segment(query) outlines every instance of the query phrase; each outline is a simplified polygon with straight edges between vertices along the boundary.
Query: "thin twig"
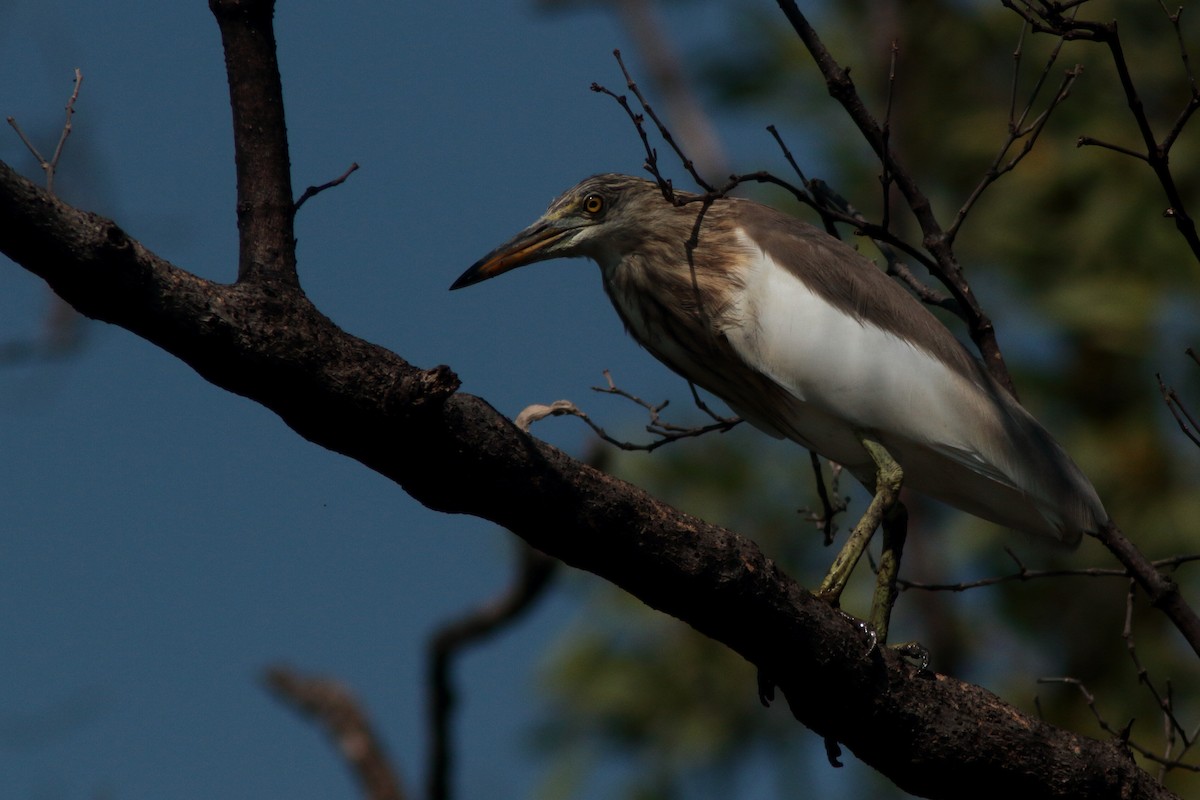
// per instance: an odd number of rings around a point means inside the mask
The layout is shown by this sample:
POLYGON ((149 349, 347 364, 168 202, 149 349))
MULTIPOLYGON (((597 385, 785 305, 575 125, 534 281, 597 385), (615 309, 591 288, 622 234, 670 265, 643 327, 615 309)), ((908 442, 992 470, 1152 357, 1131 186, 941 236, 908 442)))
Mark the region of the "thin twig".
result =
POLYGON ((650 421, 644 429, 656 437, 653 441, 643 444, 618 439, 611 435, 585 412, 568 400, 558 400, 548 405, 534 404, 527 407, 517 416, 516 424, 524 429, 533 422, 549 416, 572 416, 581 420, 603 441, 624 451, 652 452, 663 446, 682 439, 693 438, 714 432, 726 432, 742 422, 738 417, 724 417, 715 413, 701 400, 693 387, 693 397, 697 407, 713 419, 712 423, 700 426, 682 426, 662 420, 661 412, 669 405, 669 400, 655 405, 627 391, 616 386, 609 371, 605 369, 604 373, 608 386, 591 388, 596 392, 620 396, 640 406, 649 413, 650 421))
POLYGON ((310 198, 326 190, 342 184, 355 171, 359 169, 357 162, 352 162, 349 168, 341 175, 333 180, 318 186, 309 186, 295 202, 293 209, 293 213, 297 212, 304 203, 310 198))
POLYGON ((1183 195, 1176 183, 1170 167, 1170 151, 1185 126, 1200 106, 1200 97, 1178 26, 1178 15, 1167 14, 1180 41, 1181 56, 1191 89, 1190 96, 1171 128, 1161 141, 1157 139, 1126 58, 1116 21, 1102 22, 1078 19, 1063 12, 1075 8, 1079 3, 1040 3, 1036 9, 1024 0, 1002 0, 1002 4, 1015 12, 1028 22, 1035 32, 1049 33, 1065 40, 1086 40, 1104 45, 1107 49, 1141 141, 1141 149, 1136 149, 1111 143, 1089 136, 1080 136, 1078 146, 1092 145, 1145 161, 1154 173, 1167 199, 1168 207, 1164 215, 1173 219, 1177 230, 1187 243, 1195 258, 1200 262, 1200 233, 1186 208, 1183 195))
POLYGON ((644 125, 644 117, 633 110, 625 95, 616 93, 598 83, 593 82, 590 87, 593 92, 601 93, 613 98, 627 114, 633 123, 643 144, 646 155, 644 167, 654 178, 662 193, 665 200, 670 203, 675 204, 676 198, 671 182, 662 176, 657 163, 657 150, 651 146, 644 125))
POLYGON ((1181 18, 1183 11, 1183 6, 1179 7, 1175 13, 1170 13, 1163 1, 1159 0, 1160 6, 1173 27, 1179 48, 1181 61, 1191 90, 1191 96, 1178 116, 1174 124, 1163 140, 1162 145, 1164 149, 1169 150, 1176 140, 1192 115, 1200 106, 1200 91, 1191 64, 1189 52, 1184 39, 1181 28, 1181 18))
POLYGON ((816 524, 822 532, 824 546, 828 547, 833 543, 837 530, 836 515, 844 512, 848 509, 849 496, 841 496, 839 490, 839 482, 843 466, 834 462, 830 462, 831 472, 831 480, 829 486, 837 500, 835 504, 831 499, 830 492, 827 488, 818 454, 810 450, 810 461, 816 483, 817 493, 823 507, 819 515, 804 507, 799 510, 807 513, 806 519, 816 524))
MULTIPOLYGON (((693 385, 689 383, 695 404, 714 421, 711 425, 686 427, 663 421, 659 413, 668 405, 669 401, 654 405, 616 386, 609 370, 604 370, 603 374, 607 382, 607 387, 592 387, 592 390, 601 393, 618 395, 635 403, 648 411, 651 418, 650 422, 646 427, 647 431, 658 436, 671 439, 695 437, 714 430, 728 431, 743 421, 737 417, 724 417, 713 412, 699 397, 693 385)), ((632 449, 645 449, 636 446, 632 449)))
POLYGON ((1183 753, 1194 744, 1172 711, 1169 695, 1160 694, 1138 656, 1133 633, 1133 612, 1137 583, 1130 578, 1126 599, 1126 608, 1122 635, 1129 657, 1135 668, 1138 682, 1146 686, 1168 723, 1171 738, 1177 733, 1183 741, 1183 753))
POLYGON ((890 190, 893 184, 890 161, 891 153, 891 123, 894 99, 896 78, 896 67, 899 50, 898 43, 893 39, 890 50, 890 64, 888 76, 888 87, 884 119, 881 130, 883 146, 882 150, 884 155, 881 161, 882 171, 880 177, 882 193, 882 217, 879 225, 885 230, 890 229, 891 200, 890 190))
MULTIPOLYGON (((62 357, 75 351, 83 340, 82 317, 68 304, 57 295, 51 294, 43 335, 35 339, 0 342, 0 365, 38 359, 48 359, 62 357)), ((45 159, 12 116, 5 118, 24 145, 35 158, 46 177, 46 191, 54 195, 54 179, 68 138, 73 128, 73 118, 83 79, 82 70, 75 68, 73 88, 65 106, 66 118, 53 154, 50 159, 45 159)))
POLYGON ((627 69, 619 50, 614 50, 613 54, 626 80, 627 87, 634 94, 645 113, 656 125, 662 138, 672 149, 680 159, 684 168, 704 191, 710 193, 714 191, 712 186, 696 171, 693 161, 687 156, 676 142, 669 130, 660 119, 652 107, 646 100, 627 69))
POLYGON ((46 159, 26 135, 12 116, 6 117, 7 122, 15 131, 26 147, 38 162, 39 166, 44 172, 46 176, 46 189, 49 194, 54 194, 54 177, 67 140, 73 128, 72 119, 75 112, 74 108, 79 96, 83 78, 81 70, 77 67, 74 71, 73 90, 66 103, 65 110, 66 117, 55 149, 50 159, 46 159))
POLYGON ((1165 403, 1176 421, 1179 428, 1195 445, 1200 446, 1200 426, 1183 404, 1174 388, 1165 384, 1160 374, 1156 373, 1155 376, 1165 403))
MULTIPOLYGON (((1128 578, 1132 576, 1131 569, 1105 568, 1070 568, 1047 570, 1029 570, 1014 552, 1006 546, 1005 551, 1017 565, 1017 571, 1009 574, 985 578, 973 581, 948 584, 924 583, 901 579, 897 582, 902 590, 944 591, 959 592, 1011 582, 1020 582, 1046 578, 1069 577, 1115 577, 1128 578)), ((1156 569, 1175 569, 1184 564, 1200 560, 1200 554, 1188 554, 1156 560, 1150 563, 1156 569)))
POLYGON ((727 172, 727 159, 716 128, 699 101, 688 77, 684 59, 680 57, 666 31, 666 25, 656 12, 655 3, 644 0, 618 0, 610 4, 625 27, 653 86, 659 94, 666 117, 672 121, 684 148, 693 155, 700 173, 717 176, 727 172))
POLYGON ((1146 153, 1140 152, 1124 146, 1109 142, 1085 135, 1080 135, 1077 139, 1076 146, 1082 148, 1082 147, 1091 146, 1109 150, 1149 163, 1149 157, 1146 153))
POLYGON ((797 195, 797 199, 813 208, 820 216, 825 229, 828 234, 837 238, 841 238, 836 226, 834 217, 828 213, 829 209, 818 195, 813 193, 808 179, 798 164, 792 153, 773 123, 765 129, 771 134, 780 148, 786 160, 796 174, 807 191, 801 196, 797 195))
POLYGON ((969 213, 987 189, 1001 177, 1010 172, 1030 153, 1053 112, 1066 100, 1074 84, 1082 72, 1082 67, 1078 65, 1066 71, 1057 91, 1044 110, 1027 126, 1026 121, 1061 51, 1063 40, 1057 42, 1038 77, 1023 109, 1018 115, 1015 111, 1024 38, 1028 23, 1024 23, 1021 29, 1017 46, 1013 53, 1014 63, 1008 133, 991 164, 958 211, 946 234, 952 240, 957 236, 969 213), (1023 140, 1022 148, 1010 157, 1009 153, 1015 144, 1023 140))
POLYGON ((1097 724, 1102 730, 1120 741, 1127 747, 1149 760, 1171 769, 1180 769, 1192 772, 1200 772, 1200 765, 1187 764, 1174 759, 1167 759, 1131 740, 1130 736, 1133 720, 1129 721, 1124 728, 1118 729, 1109 724, 1099 712, 1095 697, 1081 680, 1071 677, 1047 677, 1037 679, 1040 684, 1062 684, 1076 687, 1079 691, 1097 724))
MULTIPOLYGON (((718 414, 709 408, 699 395, 696 386, 688 380, 688 384, 695 406, 716 422, 723 424, 735 424, 741 420, 733 417, 725 417, 718 414)), ((608 374, 608 370, 604 372, 611 385, 611 378, 608 374)))
POLYGON ((819 179, 809 180, 797 164, 794 157, 775 127, 771 125, 766 128, 775 139, 789 164, 802 181, 803 189, 768 172, 762 171, 731 176, 728 183, 711 193, 693 198, 693 200, 711 200, 725 195, 739 184, 747 182, 771 183, 787 190, 799 201, 815 210, 821 217, 827 232, 836 238, 841 238, 835 223, 840 222, 850 225, 861 235, 871 239, 885 259, 888 273, 908 286, 922 302, 946 310, 967 321, 967 317, 954 297, 933 290, 918 280, 900 258, 897 249, 915 259, 932 271, 936 270, 936 262, 886 229, 884 225, 872 223, 843 197, 819 179))

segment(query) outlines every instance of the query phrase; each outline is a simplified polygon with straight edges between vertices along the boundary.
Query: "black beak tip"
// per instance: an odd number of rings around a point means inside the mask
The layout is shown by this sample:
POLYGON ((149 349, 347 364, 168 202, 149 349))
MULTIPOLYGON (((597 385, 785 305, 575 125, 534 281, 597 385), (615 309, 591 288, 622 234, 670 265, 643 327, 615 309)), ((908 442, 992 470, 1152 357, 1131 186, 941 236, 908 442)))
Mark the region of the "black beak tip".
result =
POLYGON ((458 278, 449 287, 451 291, 457 290, 477 283, 480 279, 474 266, 465 272, 458 278))

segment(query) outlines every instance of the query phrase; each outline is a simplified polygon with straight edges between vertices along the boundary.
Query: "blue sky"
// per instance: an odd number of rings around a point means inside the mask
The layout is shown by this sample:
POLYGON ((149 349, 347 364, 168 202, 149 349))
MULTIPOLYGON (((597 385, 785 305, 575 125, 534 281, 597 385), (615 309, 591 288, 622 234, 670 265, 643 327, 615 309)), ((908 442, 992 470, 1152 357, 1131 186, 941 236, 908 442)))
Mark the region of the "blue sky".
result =
MULTIPOLYGON (((428 512, 379 475, 298 439, 269 411, 211 387, 183 365, 120 329, 88 322, 83 350, 69 360, 6 366, 0 374, 0 643, 0 795, 17 798, 352 797, 350 781, 323 737, 260 689, 260 670, 277 661, 340 678, 363 697, 411 787, 423 771, 422 647, 435 625, 497 592, 508 578, 510 535, 485 522, 428 512)), ((628 340, 602 294, 595 266, 581 261, 549 262, 454 295, 446 287, 467 265, 533 219, 559 191, 595 171, 638 172, 643 154, 626 117, 611 101, 587 91, 592 81, 621 86, 611 49, 629 45, 612 18, 599 12, 538 15, 529 1, 479 3, 281 3, 277 20, 296 192, 362 165, 346 184, 307 203, 298 220, 301 280, 315 303, 348 331, 393 349, 418 365, 451 364, 469 390, 513 416, 529 403, 573 398, 614 428, 638 426, 636 412, 586 391, 611 368, 622 385, 648 398, 685 397, 686 387, 628 340)), ((116 219, 144 244, 183 268, 222 282, 235 274, 234 178, 227 95, 218 32, 205 3, 0 2, 0 114, 14 116, 42 147, 52 148, 76 66, 85 81, 57 187, 64 199, 116 219)), ((463 796, 523 796, 538 785, 525 727, 536 704, 536 658, 573 620, 573 599, 560 592, 514 629, 464 660, 459 784, 463 796)), ((43 324, 49 298, 39 282, 12 266, 0 270, 0 340, 28 337, 43 324)), ((684 52, 729 43, 728 10, 709 2, 673 13, 670 26, 684 52)), ((779 166, 763 120, 717 119, 741 167, 779 166)), ((537 435, 577 452, 589 437, 575 420, 540 424, 537 435)), ((35 178, 37 170, 14 134, 0 129, 0 157, 35 178)))

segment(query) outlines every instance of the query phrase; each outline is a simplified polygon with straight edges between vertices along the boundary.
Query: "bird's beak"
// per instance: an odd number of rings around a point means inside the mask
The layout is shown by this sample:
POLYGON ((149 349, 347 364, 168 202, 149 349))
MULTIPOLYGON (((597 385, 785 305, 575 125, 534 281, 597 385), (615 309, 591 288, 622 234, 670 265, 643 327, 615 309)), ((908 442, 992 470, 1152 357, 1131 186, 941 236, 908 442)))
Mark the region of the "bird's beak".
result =
POLYGON ((455 290, 484 281, 511 270, 553 256, 547 250, 575 230, 571 227, 564 227, 551 221, 541 220, 523 231, 475 263, 452 284, 450 289, 455 290))

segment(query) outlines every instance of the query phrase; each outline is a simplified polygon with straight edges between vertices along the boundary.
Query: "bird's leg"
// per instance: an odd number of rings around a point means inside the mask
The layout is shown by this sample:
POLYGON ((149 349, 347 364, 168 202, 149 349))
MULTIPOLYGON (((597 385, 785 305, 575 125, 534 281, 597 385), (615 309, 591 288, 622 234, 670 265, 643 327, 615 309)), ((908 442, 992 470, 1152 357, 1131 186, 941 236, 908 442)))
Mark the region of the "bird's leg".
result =
POLYGON ((903 478, 903 470, 883 446, 864 437, 861 442, 876 465, 876 475, 874 495, 867 509, 839 553, 817 592, 817 596, 837 607, 842 592, 855 566, 864 552, 874 532, 880 525, 887 511, 896 504, 903 478))
POLYGON ((900 562, 907 532, 907 511, 903 503, 897 501, 885 513, 883 519, 883 547, 878 568, 870 621, 881 645, 887 642, 891 611, 898 594, 896 582, 900 562))

